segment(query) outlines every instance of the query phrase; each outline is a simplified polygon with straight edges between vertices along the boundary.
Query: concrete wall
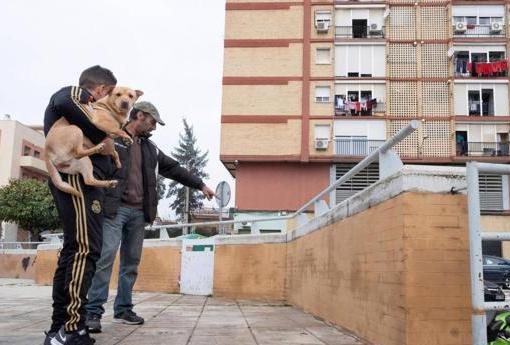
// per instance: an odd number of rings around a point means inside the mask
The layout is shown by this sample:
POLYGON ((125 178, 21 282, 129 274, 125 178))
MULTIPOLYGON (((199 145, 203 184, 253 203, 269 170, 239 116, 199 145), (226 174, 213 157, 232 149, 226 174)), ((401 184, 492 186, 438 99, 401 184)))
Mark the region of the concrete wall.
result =
MULTIPOLYGON (((181 263, 180 243, 165 244, 165 242, 158 242, 154 247, 154 241, 146 241, 144 245, 141 261, 139 268, 139 275, 133 290, 140 291, 151 291, 173 293, 179 293, 179 279, 181 263)), ((37 284, 52 285, 54 273, 57 265, 59 248, 51 245, 47 245, 45 250, 37 250, 37 263, 34 278, 37 284)), ((118 255, 115 261, 110 284, 110 288, 116 289, 117 285, 118 271, 118 255)))
POLYGON ((220 146, 222 155, 295 155, 299 154, 301 145, 301 120, 290 120, 285 123, 230 123, 222 125, 221 134, 221 142, 220 146))
POLYGON ((467 208, 465 196, 406 193, 360 213, 290 242, 287 251, 287 301, 327 320, 340 325, 376 344, 386 345, 409 344, 469 344, 470 330, 470 296, 469 259, 467 229, 467 208))
POLYGON ((214 295, 220 297, 247 299, 268 300, 285 300, 286 243, 269 244, 265 243, 260 244, 244 244, 231 245, 225 244, 216 246, 214 278, 214 295))
POLYGON ((302 38, 303 34, 303 6, 290 6, 290 9, 274 10, 244 10, 226 11, 225 24, 226 22, 225 39, 291 39, 302 38))
POLYGON ((36 265, 36 250, 5 250, 0 252, 0 278, 31 279, 35 279, 36 265))
POLYGON ((253 48, 241 47, 235 47, 225 48, 224 53, 224 76, 233 76, 237 77, 246 76, 250 77, 259 76, 265 77, 270 76, 277 77, 302 76, 302 55, 303 47, 301 43, 295 43, 288 46, 280 47, 257 47, 253 48))

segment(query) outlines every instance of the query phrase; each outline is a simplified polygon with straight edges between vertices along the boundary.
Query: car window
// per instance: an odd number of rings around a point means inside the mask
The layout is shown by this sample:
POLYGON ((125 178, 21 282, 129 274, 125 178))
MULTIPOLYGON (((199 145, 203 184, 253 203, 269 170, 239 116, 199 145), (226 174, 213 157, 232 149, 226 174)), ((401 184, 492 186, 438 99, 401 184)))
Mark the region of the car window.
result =
POLYGON ((501 265, 505 264, 503 260, 497 258, 489 257, 485 257, 485 264, 488 265, 501 265))

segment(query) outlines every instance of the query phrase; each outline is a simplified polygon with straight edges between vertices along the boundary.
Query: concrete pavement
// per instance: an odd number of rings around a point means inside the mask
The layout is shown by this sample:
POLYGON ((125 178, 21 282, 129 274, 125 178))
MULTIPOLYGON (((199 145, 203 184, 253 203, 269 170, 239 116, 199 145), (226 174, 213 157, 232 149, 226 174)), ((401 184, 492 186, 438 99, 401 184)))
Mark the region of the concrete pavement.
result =
MULTIPOLYGON (((134 297, 135 311, 146 319, 146 323, 138 327, 112 323, 112 311, 113 299, 109 300, 103 320, 103 333, 94 335, 98 345, 157 345, 161 344, 184 345, 272 345, 280 344, 291 345, 360 345, 364 344, 351 335, 293 307, 276 303, 267 303, 239 300, 229 300, 209 297, 154 293, 136 293, 134 297)), ((51 287, 34 285, 30 280, 0 279, 0 344, 31 345, 41 345, 44 338, 43 331, 49 328, 51 314, 51 287)))

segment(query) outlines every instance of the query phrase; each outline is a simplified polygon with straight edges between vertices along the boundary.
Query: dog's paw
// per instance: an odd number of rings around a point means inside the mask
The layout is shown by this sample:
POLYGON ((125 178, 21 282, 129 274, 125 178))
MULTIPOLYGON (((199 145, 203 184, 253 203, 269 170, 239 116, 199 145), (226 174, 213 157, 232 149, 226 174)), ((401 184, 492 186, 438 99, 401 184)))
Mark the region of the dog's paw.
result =
POLYGON ((97 153, 101 152, 105 149, 106 145, 103 143, 101 143, 97 145, 96 148, 97 153))
POLYGON ((108 181, 108 188, 116 188, 118 184, 118 180, 112 180, 108 181))
POLYGON ((133 142, 132 138, 131 138, 128 136, 124 137, 122 137, 123 142, 127 145, 129 145, 133 144, 133 142))

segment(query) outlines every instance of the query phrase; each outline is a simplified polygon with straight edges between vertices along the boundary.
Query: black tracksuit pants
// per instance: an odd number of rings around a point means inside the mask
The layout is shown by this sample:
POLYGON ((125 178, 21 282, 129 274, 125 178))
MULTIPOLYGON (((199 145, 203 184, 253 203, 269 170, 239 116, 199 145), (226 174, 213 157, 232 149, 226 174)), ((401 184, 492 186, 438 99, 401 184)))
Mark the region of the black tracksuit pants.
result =
POLYGON ((82 177, 78 175, 71 175, 61 174, 63 179, 81 192, 85 198, 80 198, 59 190, 49 181, 49 187, 55 201, 59 215, 63 225, 64 240, 53 282, 53 311, 50 332, 57 331, 63 324, 67 333, 83 329, 85 326, 87 295, 96 267, 96 263, 100 256, 102 241, 103 205, 104 193, 103 189, 84 185, 82 177))

